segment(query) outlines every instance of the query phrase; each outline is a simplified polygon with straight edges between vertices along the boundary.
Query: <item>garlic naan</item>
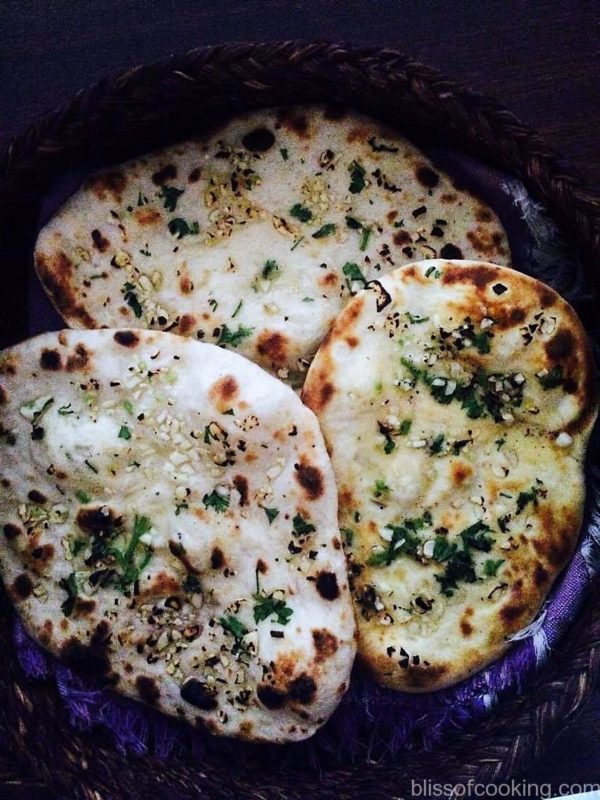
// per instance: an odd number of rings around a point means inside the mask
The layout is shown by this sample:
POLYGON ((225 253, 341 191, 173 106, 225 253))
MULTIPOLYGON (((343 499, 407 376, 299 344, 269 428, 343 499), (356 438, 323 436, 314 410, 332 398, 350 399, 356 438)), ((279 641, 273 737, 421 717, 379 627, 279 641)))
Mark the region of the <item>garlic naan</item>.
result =
POLYGON ((596 415, 596 392, 589 347, 581 323, 569 305, 547 286, 512 270, 485 263, 433 260, 402 267, 356 296, 343 311, 311 365, 302 399, 317 413, 331 456, 338 485, 340 524, 350 560, 351 585, 359 630, 359 655, 382 685, 415 692, 439 689, 467 677, 507 650, 507 638, 533 620, 555 579, 574 551, 582 518, 584 498, 583 462, 586 443, 596 415))

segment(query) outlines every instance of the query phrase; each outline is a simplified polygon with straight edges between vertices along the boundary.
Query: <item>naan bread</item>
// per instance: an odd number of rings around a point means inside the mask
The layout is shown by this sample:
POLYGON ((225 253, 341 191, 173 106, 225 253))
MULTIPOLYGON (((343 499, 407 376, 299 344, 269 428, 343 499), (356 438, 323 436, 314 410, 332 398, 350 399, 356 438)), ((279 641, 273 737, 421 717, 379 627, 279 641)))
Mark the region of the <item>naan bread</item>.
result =
POLYGON ((506 236, 493 212, 466 191, 458 189, 417 150, 395 131, 356 113, 337 115, 318 107, 260 111, 238 117, 209 136, 158 152, 95 176, 70 199, 39 235, 35 256, 37 272, 60 313, 71 327, 145 327, 166 330, 233 348, 295 386, 302 384, 309 361, 326 332, 349 298, 370 280, 418 258, 485 258, 505 265, 510 259, 506 236))
POLYGON ((573 553, 581 523, 584 498, 583 458, 586 442, 597 411, 590 352, 582 326, 571 307, 546 285, 511 270, 485 263, 433 260, 402 267, 355 297, 343 311, 311 365, 302 399, 317 413, 331 455, 339 491, 341 529, 350 559, 351 584, 359 629, 359 654, 379 682, 392 688, 418 692, 439 689, 469 676, 507 650, 507 637, 532 622, 555 578, 573 553))
POLYGON ((79 672, 164 711, 224 735, 277 742, 302 739, 312 734, 330 715, 346 690, 355 649, 355 627, 337 521, 334 478, 316 420, 290 389, 241 356, 162 332, 105 330, 46 334, 4 351, 0 361, 1 461, 0 564, 5 585, 33 637, 79 672))

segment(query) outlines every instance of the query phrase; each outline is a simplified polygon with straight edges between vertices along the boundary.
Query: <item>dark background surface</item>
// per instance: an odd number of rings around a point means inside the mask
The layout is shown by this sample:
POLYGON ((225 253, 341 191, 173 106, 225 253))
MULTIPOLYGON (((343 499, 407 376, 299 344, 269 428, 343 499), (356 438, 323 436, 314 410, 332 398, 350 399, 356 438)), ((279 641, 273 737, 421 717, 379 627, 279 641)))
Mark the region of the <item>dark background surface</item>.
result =
MULTIPOLYGON (((75 91, 116 71, 201 45, 230 41, 299 39, 337 40, 355 44, 391 46, 438 69, 474 89, 493 96, 537 130, 588 183, 600 189, 600 3, 581 0, 528 0, 503 2, 447 0, 341 0, 176 0, 0 0, 0 146, 45 111, 67 101, 75 91)), ((540 783, 552 782, 556 793, 560 784, 600 782, 600 695, 596 696, 578 719, 523 778, 540 783)))

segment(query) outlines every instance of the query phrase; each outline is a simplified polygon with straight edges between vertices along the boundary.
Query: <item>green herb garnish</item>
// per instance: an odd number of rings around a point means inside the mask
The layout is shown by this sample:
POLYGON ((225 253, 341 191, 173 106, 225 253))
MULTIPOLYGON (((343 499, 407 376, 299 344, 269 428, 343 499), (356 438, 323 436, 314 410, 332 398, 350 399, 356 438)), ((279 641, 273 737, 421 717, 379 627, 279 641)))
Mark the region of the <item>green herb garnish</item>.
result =
POLYGON ((125 425, 122 425, 119 430, 118 437, 122 439, 127 440, 131 439, 131 432, 129 428, 125 425))
POLYGON ((429 450, 432 455, 438 454, 442 451, 443 445, 445 438, 445 434, 441 433, 434 438, 430 446, 429 450))
POLYGON ((229 506, 229 498, 221 496, 215 489, 209 494, 205 494, 202 501, 206 508, 214 508, 217 513, 224 513, 229 506))
POLYGON ((143 310, 136 294, 133 290, 135 289, 134 285, 127 281, 123 286, 122 290, 125 302, 131 307, 136 317, 139 318, 142 316, 143 310))
POLYGON ((358 230, 363 228, 362 223, 350 216, 345 216, 345 220, 347 227, 354 230, 358 230))
POLYGON ((236 308, 231 316, 233 317, 231 318, 235 318, 241 309, 243 305, 244 302, 242 298, 242 301, 241 299, 236 307, 236 308))
POLYGON ((468 527, 460 533, 465 549, 470 548, 485 552, 490 552, 494 539, 489 534, 492 530, 484 523, 480 521, 468 527))
POLYGON ((384 494, 389 493, 390 489, 382 479, 376 479, 373 492, 375 497, 378 498, 384 494))
POLYGON ((524 492, 520 492, 517 498, 517 509, 516 513, 517 515, 521 513, 529 503, 533 503, 536 507, 538 502, 537 500, 538 490, 536 487, 531 487, 531 489, 524 492))
POLYGON ((61 605, 61 609, 65 617, 69 617, 72 614, 78 594, 78 589, 75 577, 75 573, 71 572, 67 578, 61 578, 58 583, 59 587, 67 593, 67 597, 61 605))
POLYGON ((271 508, 263 507, 267 517, 270 525, 276 519, 279 514, 279 510, 276 508, 271 508))
POLYGON ((486 354, 490 353, 491 347, 491 334, 486 332, 482 332, 472 336, 472 340, 473 344, 476 348, 480 354, 486 354))
POLYGON ((368 242, 372 232, 372 229, 369 227, 363 227, 363 230, 359 247, 361 251, 365 251, 368 245, 368 242))
POLYGON ((243 624, 236 616, 230 615, 219 617, 219 622, 225 631, 232 634, 236 640, 237 645, 241 645, 242 638, 248 633, 248 629, 243 624))
POLYGON ((181 218, 175 218, 169 221, 168 226, 169 232, 179 240, 187 235, 196 235, 200 233, 199 223, 196 221, 188 222, 181 218))
POLYGON ((316 530, 315 526, 311 523, 304 519, 301 514, 297 513, 293 520, 293 531, 295 535, 300 536, 308 535, 316 530))
POLYGON ((221 328, 220 335, 216 345, 220 346, 229 345, 233 347, 238 347, 242 340, 250 336, 255 329, 242 326, 239 326, 237 331, 231 331, 225 323, 221 328))
POLYGON ((175 211, 179 197, 184 193, 184 191, 175 187, 169 186, 163 186, 157 195, 162 198, 164 202, 164 206, 167 211, 171 212, 175 211))
POLYGON ((294 217, 300 221, 304 223, 308 222, 312 219, 313 215, 311 211, 300 203, 297 203, 291 207, 289 211, 290 215, 294 217))
POLYGON ((280 271, 279 266, 275 260, 267 260, 262 270, 262 277, 265 279, 271 279, 272 274, 280 271))
POLYGON ((124 551, 120 551, 118 548, 112 547, 108 548, 108 553, 114 556, 122 569, 122 572, 118 579, 117 584, 122 591, 124 591, 137 581, 141 572, 149 562, 152 555, 152 551, 150 547, 142 544, 143 550, 142 558, 136 563, 135 556, 140 540, 143 535, 151 530, 152 524, 149 518, 145 516, 140 516, 136 514, 134 520, 133 533, 124 551))
POLYGON ((284 161, 287 161, 289 156, 288 153, 288 149, 286 148, 280 148, 280 153, 284 161))
POLYGON ((359 193, 366 187, 365 174, 365 170, 357 161, 353 161, 348 168, 350 175, 349 191, 354 194, 359 193))
POLYGON ((352 283, 359 280, 365 286, 367 282, 362 272, 357 264, 352 262, 347 262, 343 267, 343 273, 346 277, 346 282, 348 289, 352 290, 352 283))
POLYGON ((86 504, 91 502, 91 498, 89 494, 84 491, 80 490, 78 490, 75 494, 76 498, 83 504, 86 504))
POLYGON ((254 609, 254 619, 256 623, 266 620, 274 614, 276 617, 276 622, 281 625, 287 625, 293 613, 293 609, 287 606, 285 600, 281 599, 276 599, 271 595, 254 594, 253 598, 255 602, 254 609))
POLYGON ((328 237, 336 231, 336 225, 333 223, 326 223, 322 227, 312 234, 312 238, 316 238, 316 239, 328 237))
POLYGON ((504 559, 494 560, 489 559, 485 561, 483 566, 484 570, 484 574, 489 577, 495 577, 500 566, 504 563, 504 559))
POLYGON ((187 502, 182 502, 176 505, 175 514, 177 516, 179 516, 183 510, 188 510, 189 506, 187 502))

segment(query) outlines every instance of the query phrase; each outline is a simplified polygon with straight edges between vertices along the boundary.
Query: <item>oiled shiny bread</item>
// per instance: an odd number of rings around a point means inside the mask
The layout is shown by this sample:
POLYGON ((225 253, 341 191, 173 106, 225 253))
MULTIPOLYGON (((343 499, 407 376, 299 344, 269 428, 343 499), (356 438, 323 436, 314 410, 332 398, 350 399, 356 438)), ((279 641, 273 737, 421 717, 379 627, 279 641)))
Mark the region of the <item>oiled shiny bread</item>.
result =
POLYGON ((101 330, 48 333, 4 351, 0 358, 0 569, 7 591, 30 632, 40 643, 81 674, 220 735, 276 742, 302 739, 312 734, 332 713, 346 689, 355 650, 355 627, 336 515, 337 501, 333 474, 316 419, 289 388, 240 355, 164 333, 144 330, 101 330))
POLYGON ((338 483, 340 526, 350 560, 351 585, 359 630, 359 655, 380 683, 393 688, 418 692, 439 689, 467 677, 502 654, 509 645, 507 638, 533 620, 555 579, 574 551, 582 518, 584 498, 583 462, 586 443, 598 409, 590 352, 584 330, 573 309, 550 288, 516 271, 486 263, 432 260, 401 267, 356 296, 342 312, 316 356, 304 385, 303 398, 319 417, 338 483))
POLYGON ((302 385, 311 356, 343 306, 366 282, 420 258, 483 258, 507 265, 511 261, 507 239, 493 210, 464 190, 460 190, 418 150, 395 131, 356 113, 335 114, 319 106, 260 111, 241 115, 204 138, 185 142, 96 175, 75 193, 39 234, 35 256, 38 275, 69 327, 143 327, 170 331, 234 349, 296 386, 302 385))

